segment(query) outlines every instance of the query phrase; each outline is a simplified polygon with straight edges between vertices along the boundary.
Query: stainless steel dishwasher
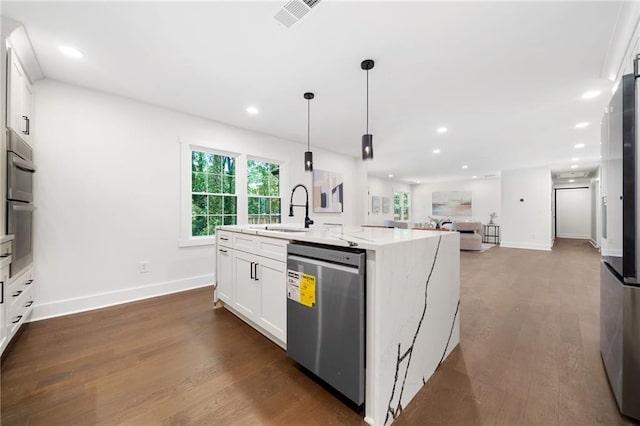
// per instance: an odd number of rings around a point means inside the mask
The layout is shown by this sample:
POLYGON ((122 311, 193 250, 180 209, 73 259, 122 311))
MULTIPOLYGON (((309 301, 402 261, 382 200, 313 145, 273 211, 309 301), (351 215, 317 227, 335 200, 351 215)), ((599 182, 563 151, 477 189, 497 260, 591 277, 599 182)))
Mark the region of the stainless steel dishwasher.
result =
POLYGON ((329 246, 292 243, 288 245, 287 270, 287 355, 327 383, 357 405, 364 403, 365 352, 365 266, 366 254, 364 250, 333 247, 329 246))

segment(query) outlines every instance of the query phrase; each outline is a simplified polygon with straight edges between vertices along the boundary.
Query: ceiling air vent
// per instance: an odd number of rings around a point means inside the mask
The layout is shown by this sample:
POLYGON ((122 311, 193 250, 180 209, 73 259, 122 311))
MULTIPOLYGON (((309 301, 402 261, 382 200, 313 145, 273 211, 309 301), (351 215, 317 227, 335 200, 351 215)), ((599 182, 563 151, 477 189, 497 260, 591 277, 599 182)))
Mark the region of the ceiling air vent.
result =
POLYGON ((304 17, 320 0, 290 0, 273 16, 276 20, 288 28, 304 17))

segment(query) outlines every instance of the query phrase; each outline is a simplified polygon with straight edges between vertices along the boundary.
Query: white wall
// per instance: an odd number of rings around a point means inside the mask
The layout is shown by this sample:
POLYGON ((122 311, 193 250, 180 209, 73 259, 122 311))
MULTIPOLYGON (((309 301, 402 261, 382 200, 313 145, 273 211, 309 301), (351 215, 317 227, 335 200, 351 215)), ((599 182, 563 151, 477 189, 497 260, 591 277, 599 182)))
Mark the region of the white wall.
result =
POLYGON ((557 229, 556 234, 558 238, 590 239, 592 218, 591 213, 591 191, 589 187, 583 188, 559 188, 555 189, 556 205, 556 219, 557 229))
POLYGON ((490 178, 486 179, 476 179, 447 182, 429 183, 412 185, 412 216, 414 221, 423 222, 432 216, 432 193, 442 191, 472 191, 472 216, 468 217, 451 217, 451 219, 465 221, 476 221, 484 223, 488 223, 491 212, 495 212, 499 215, 495 222, 501 224, 501 178, 490 178))
MULTIPOLYGON (((214 279, 214 246, 179 248, 180 224, 180 140, 260 157, 284 160, 282 170, 289 169, 282 177, 286 205, 290 188, 300 182, 311 188, 311 174, 303 171, 303 153, 306 147, 300 144, 126 99, 49 80, 40 80, 35 87, 34 153, 38 171, 35 184, 36 205, 34 266, 37 281, 34 319, 59 315, 210 284, 214 279), (138 273, 141 260, 150 261, 150 273, 138 273)), ((316 222, 361 223, 364 213, 363 166, 361 160, 319 150, 313 147, 315 168, 344 173, 345 182, 345 212, 341 214, 325 214, 311 215, 316 222)), ((297 211, 293 222, 302 223, 304 212, 297 211)), ((290 221, 283 207, 283 222, 290 221)))
MULTIPOLYGON (((383 225, 385 220, 394 221, 394 192, 405 192, 410 194, 409 204, 412 205, 411 189, 411 185, 404 183, 396 182, 369 176, 367 180, 368 190, 369 196, 367 212, 368 212, 368 218, 367 223, 371 225, 383 225), (370 210, 372 205, 371 198, 372 196, 389 197, 390 207, 388 213, 382 213, 382 199, 380 202, 380 213, 374 213, 370 210)), ((410 221, 412 221, 413 217, 410 210, 410 221)))
POLYGON ((502 195, 501 246, 507 247, 546 250, 550 250, 552 245, 551 206, 552 188, 551 173, 548 167, 533 168, 502 171, 502 195))

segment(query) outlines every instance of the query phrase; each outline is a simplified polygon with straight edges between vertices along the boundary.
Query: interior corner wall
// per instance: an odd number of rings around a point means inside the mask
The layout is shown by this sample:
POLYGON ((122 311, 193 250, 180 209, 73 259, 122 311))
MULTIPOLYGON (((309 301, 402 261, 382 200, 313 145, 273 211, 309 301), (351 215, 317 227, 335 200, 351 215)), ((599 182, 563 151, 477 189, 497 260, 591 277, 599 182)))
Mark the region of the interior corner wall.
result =
POLYGON ((551 212, 552 184, 550 168, 546 167, 532 168, 502 171, 502 201, 501 246, 516 248, 546 250, 551 250, 552 242, 552 219, 551 212))
POLYGON ((394 192, 405 192, 410 194, 410 205, 412 205, 411 189, 411 185, 399 182, 392 181, 369 176, 367 180, 368 190, 368 205, 367 209, 368 217, 367 223, 370 225, 383 225, 385 221, 394 221, 394 192), (385 197, 389 197, 389 201, 390 205, 389 212, 385 213, 382 212, 382 200, 380 200, 380 210, 377 214, 372 211, 372 196, 385 197))
POLYGON ((502 215, 501 208, 501 178, 487 178, 445 182, 418 184, 412 185, 412 216, 415 221, 422 223, 428 221, 428 216, 433 216, 432 211, 432 193, 443 191, 472 191, 472 216, 450 217, 454 220, 467 221, 475 221, 485 223, 489 221, 491 212, 496 212, 498 216, 496 223, 500 224, 502 215))
MULTIPOLYGON (((116 96, 45 79, 35 84, 34 158, 38 171, 35 177, 34 272, 36 281, 34 319, 56 316, 207 285, 214 282, 214 249, 212 245, 180 248, 180 140, 195 143, 202 142, 221 150, 281 161, 289 171, 282 178, 284 198, 295 184, 302 183, 311 189, 312 177, 303 168, 304 145, 116 96), (139 273, 140 261, 149 261, 149 273, 139 273)), ((344 173, 345 213, 309 214, 317 223, 334 222, 350 225, 361 222, 363 206, 360 201, 363 191, 362 160, 313 148, 314 166, 318 169, 344 173)), ((285 223, 302 223, 302 214, 290 219, 285 213, 282 218, 285 223)))

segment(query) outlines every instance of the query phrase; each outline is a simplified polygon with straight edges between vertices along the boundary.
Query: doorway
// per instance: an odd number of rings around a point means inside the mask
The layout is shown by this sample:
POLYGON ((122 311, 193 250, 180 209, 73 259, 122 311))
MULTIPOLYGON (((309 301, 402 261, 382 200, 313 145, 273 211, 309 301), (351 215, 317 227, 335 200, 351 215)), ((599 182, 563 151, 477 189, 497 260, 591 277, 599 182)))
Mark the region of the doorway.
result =
POLYGON ((555 238, 591 239, 592 216, 591 195, 590 187, 556 188, 554 191, 555 197, 555 221, 554 225, 555 233, 555 238))

